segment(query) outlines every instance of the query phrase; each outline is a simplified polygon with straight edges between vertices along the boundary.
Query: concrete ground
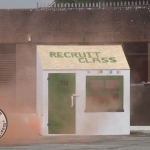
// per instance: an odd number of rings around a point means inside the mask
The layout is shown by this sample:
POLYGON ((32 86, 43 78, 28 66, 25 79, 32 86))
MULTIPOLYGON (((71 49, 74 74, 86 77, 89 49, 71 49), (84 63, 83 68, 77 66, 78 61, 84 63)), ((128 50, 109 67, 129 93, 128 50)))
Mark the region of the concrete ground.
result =
POLYGON ((77 135, 71 136, 42 136, 38 134, 40 130, 40 118, 33 116, 22 115, 16 114, 15 116, 11 114, 7 115, 8 121, 9 119, 8 128, 5 135, 1 138, 0 139, 0 150, 80 150, 78 149, 85 150, 138 150, 150 150, 150 131, 136 132, 131 132, 131 135, 125 136, 126 135, 120 136, 75 136, 77 135))
POLYGON ((26 150, 75 150, 79 149, 84 150, 150 150, 150 132, 146 131, 135 131, 130 133, 132 134, 128 136, 78 136, 63 136, 65 137, 59 136, 51 136, 53 137, 48 136, 44 137, 39 135, 34 135, 31 137, 25 137, 21 138, 17 137, 14 136, 14 138, 5 136, 5 135, 1 138, 0 139, 0 150, 26 150))

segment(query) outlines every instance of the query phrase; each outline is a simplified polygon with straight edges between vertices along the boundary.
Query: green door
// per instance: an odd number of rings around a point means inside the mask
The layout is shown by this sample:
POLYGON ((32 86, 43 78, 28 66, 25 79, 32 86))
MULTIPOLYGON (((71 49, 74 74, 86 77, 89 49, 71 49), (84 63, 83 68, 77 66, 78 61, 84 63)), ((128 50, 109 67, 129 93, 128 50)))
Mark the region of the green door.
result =
POLYGON ((72 102, 71 97, 74 93, 75 95, 75 74, 73 73, 50 73, 48 76, 48 99, 49 97, 48 104, 48 122, 49 134, 75 134, 75 101, 73 101, 72 102))

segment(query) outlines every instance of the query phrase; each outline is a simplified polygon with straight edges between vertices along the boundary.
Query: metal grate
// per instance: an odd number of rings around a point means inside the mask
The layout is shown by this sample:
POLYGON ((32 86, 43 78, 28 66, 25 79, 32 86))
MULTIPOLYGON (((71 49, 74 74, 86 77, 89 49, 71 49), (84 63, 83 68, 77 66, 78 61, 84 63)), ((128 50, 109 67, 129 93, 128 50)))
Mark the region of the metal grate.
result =
POLYGON ((15 69, 16 63, 15 64, 16 56, 15 54, 0 54, 0 109, 11 111, 15 109, 15 97, 16 91, 15 82, 16 80, 15 75, 15 71, 16 67, 15 69))
POLYGON ((111 7, 126 7, 141 6, 145 6, 149 5, 149 0, 139 0, 125 1, 127 0, 123 1, 119 1, 119 0, 117 1, 113 0, 115 1, 111 1, 107 0, 109 1, 103 1, 91 2, 81 3, 83 2, 75 3, 70 3, 66 2, 66 3, 61 2, 63 3, 59 2, 54 2, 50 4, 42 3, 37 3, 37 8, 96 8, 111 7))

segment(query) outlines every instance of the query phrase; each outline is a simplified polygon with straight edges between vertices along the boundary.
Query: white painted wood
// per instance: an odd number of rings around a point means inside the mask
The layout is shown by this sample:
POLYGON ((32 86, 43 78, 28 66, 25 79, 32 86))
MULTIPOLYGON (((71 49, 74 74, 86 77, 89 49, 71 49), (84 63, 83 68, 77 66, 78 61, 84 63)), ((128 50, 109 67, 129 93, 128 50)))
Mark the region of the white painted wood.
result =
POLYGON ((133 131, 150 131, 150 126, 130 126, 130 130, 133 131))
MULTIPOLYGON (((86 104, 86 86, 85 80, 86 82, 86 76, 94 75, 99 76, 101 75, 97 74, 97 70, 91 70, 90 74, 86 72, 88 71, 86 70, 71 70, 69 71, 65 70, 61 70, 57 71, 51 70, 53 71, 44 71, 43 82, 44 80, 43 87, 43 110, 44 108, 43 113, 42 134, 44 135, 48 135, 48 129, 47 125, 48 121, 48 89, 47 82, 48 73, 76 73, 76 94, 80 96, 76 98, 76 135, 123 135, 127 134, 126 135, 130 134, 130 75, 129 70, 121 70, 121 75, 125 76, 124 77, 124 95, 123 99, 124 107, 124 112, 100 112, 90 113, 84 112, 86 104)), ((106 71, 105 70, 106 74, 104 75, 108 76, 106 71)))
POLYGON ((122 48, 121 45, 101 45, 79 46, 73 45, 75 46, 65 46, 67 45, 61 46, 63 45, 57 46, 39 45, 37 46, 38 50, 38 54, 39 53, 42 64, 43 69, 48 70, 56 70, 63 69, 61 70, 82 69, 125 69, 129 70, 129 66, 122 48), (106 57, 107 61, 108 62, 103 62, 104 57, 105 59, 106 57), (113 63, 111 59, 112 57, 115 61, 113 63), (88 55, 90 52, 90 56, 88 55), (99 61, 96 60, 98 59, 99 61))
MULTIPOLYGON (((85 112, 86 106, 86 76, 117 76, 116 71, 117 70, 112 70, 112 74, 109 74, 109 70, 105 69, 104 69, 102 74, 99 74, 99 70, 95 69, 89 69, 91 70, 83 69, 79 70, 79 69, 72 70, 67 69, 61 70, 52 69, 46 70, 42 70, 40 60, 37 56, 37 112, 41 113, 42 117, 41 122, 41 134, 44 135, 49 135, 48 133, 48 125, 47 127, 48 119, 48 82, 47 77, 48 79, 48 73, 75 73, 76 75, 76 93, 71 93, 74 94, 79 97, 75 97, 76 105, 76 134, 74 135, 129 135, 130 133, 130 70, 128 69, 125 70, 121 69, 119 70, 120 72, 119 76, 123 76, 123 81, 124 85, 123 92, 123 106, 124 112, 85 112), (40 106, 41 104, 42 110, 41 111, 39 104, 40 106)), ((60 135, 59 133, 55 136, 60 135)))

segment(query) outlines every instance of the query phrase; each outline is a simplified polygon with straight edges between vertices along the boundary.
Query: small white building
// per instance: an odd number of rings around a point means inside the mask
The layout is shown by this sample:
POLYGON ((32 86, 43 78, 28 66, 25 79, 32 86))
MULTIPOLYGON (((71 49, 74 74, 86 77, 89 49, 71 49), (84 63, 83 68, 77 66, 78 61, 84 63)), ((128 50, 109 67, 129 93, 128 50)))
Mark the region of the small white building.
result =
POLYGON ((69 134, 82 135, 125 135, 130 134, 130 69, 121 46, 120 45, 112 46, 47 46, 39 45, 37 48, 37 112, 41 117, 41 135, 65 135, 69 134))

